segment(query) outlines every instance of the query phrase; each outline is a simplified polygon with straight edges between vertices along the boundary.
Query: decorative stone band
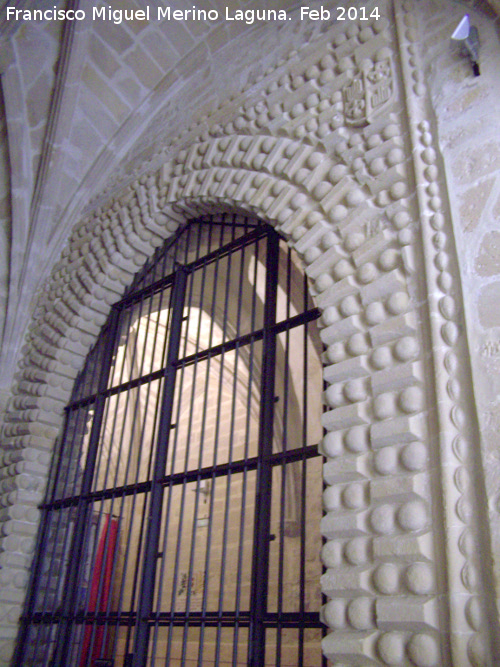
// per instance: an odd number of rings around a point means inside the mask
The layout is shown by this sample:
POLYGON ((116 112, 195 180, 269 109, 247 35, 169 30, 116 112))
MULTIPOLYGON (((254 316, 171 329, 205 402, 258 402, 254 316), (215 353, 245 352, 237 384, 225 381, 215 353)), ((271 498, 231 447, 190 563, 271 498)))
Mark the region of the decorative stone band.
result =
MULTIPOLYGON (((477 542, 471 525, 476 511, 466 488, 470 459, 461 434, 469 417, 457 402, 457 381, 463 371, 453 347, 460 344, 458 316, 452 302, 456 271, 445 218, 432 190, 435 232, 417 224, 429 206, 420 191, 436 183, 437 169, 432 158, 432 139, 423 124, 408 142, 394 50, 395 36, 388 21, 377 25, 336 25, 307 49, 305 58, 282 63, 258 82, 237 115, 221 124, 218 110, 204 122, 209 127, 157 170, 141 178, 78 224, 40 299, 29 332, 11 406, 2 432, 3 458, 0 489, 3 512, 0 664, 8 665, 25 591, 38 515, 36 508, 42 499, 52 452, 75 377, 111 308, 149 256, 189 217, 220 210, 249 211, 274 225, 301 254, 314 298, 322 311, 321 336, 325 346, 324 439, 320 447, 325 456, 324 535, 322 589, 330 599, 321 613, 330 630, 322 649, 334 663, 432 666, 481 664, 476 632, 479 628, 481 603, 466 573, 474 572, 470 554, 477 542), (352 101, 373 93, 370 77, 377 62, 385 86, 369 99, 369 117, 352 122, 352 101), (361 82, 347 92, 356 76, 361 82), (434 180, 423 180, 429 168, 434 180), (442 381, 442 367, 450 377, 442 381)), ((404 23, 408 18, 400 7, 398 17, 405 76, 411 76, 404 23)), ((379 3, 388 16, 389 3, 379 3)))

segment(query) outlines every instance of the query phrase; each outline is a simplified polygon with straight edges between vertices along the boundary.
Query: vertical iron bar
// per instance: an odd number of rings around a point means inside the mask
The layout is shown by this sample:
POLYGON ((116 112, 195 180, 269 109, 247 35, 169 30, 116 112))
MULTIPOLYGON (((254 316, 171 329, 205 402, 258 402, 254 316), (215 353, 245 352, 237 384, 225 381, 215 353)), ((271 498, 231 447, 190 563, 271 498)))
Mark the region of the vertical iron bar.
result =
MULTIPOLYGON (((239 624, 241 608, 241 584, 242 572, 244 564, 244 540, 246 516, 247 478, 248 471, 245 465, 243 474, 242 487, 242 495, 239 528, 239 534, 238 557, 236 583, 237 581, 235 607, 235 625, 233 635, 233 650, 232 661, 233 667, 236 665, 238 657, 237 650, 239 635, 239 624)), ((254 362, 255 344, 253 341, 250 345, 248 364, 249 379, 246 406, 245 441, 243 460, 246 462, 249 454, 249 445, 251 425, 252 387, 254 380, 254 362)), ((255 331, 256 324, 257 292, 257 285, 259 250, 259 240, 255 245, 254 260, 253 283, 251 314, 250 331, 255 331)), ((250 631, 248 634, 248 642, 250 639, 250 631)))
MULTIPOLYGON (((123 345, 123 359, 119 373, 118 384, 122 384, 125 365, 125 354, 128 346, 131 327, 130 324, 133 308, 127 313, 128 321, 126 325, 125 320, 125 315, 123 314, 121 320, 122 330, 126 329, 126 339, 123 345)), ((99 477, 104 448, 101 444, 101 450, 99 454, 99 460, 93 472, 93 485, 92 490, 97 490, 97 483, 99 477)), ((102 421, 104 430, 108 422, 111 412, 112 399, 106 402, 106 409, 104 413, 102 421)), ((105 484, 108 475, 111 459, 110 455, 103 465, 104 475, 102 488, 105 488, 105 484)), ((116 358, 109 374, 110 378, 117 368, 119 341, 120 336, 117 330, 116 358)), ((116 421, 116 408, 115 415, 112 421, 112 429, 114 433, 114 425, 116 421)), ((119 401, 119 393, 116 396, 117 406, 119 401)))
POLYGON ((83 564, 83 552, 89 506, 88 501, 82 498, 91 491, 102 423, 106 402, 104 392, 107 387, 109 375, 112 365, 119 319, 119 313, 112 308, 110 321, 105 348, 106 350, 99 379, 98 394, 96 399, 95 410, 89 441, 87 459, 81 487, 81 493, 77 509, 78 513, 74 529, 71 553, 71 557, 65 590, 66 592, 62 607, 62 617, 59 626, 56 639, 56 648, 52 667, 65 667, 70 643, 73 623, 70 617, 73 607, 77 600, 77 589, 81 568, 83 564))
POLYGON ((261 383, 261 406, 259 430, 259 444, 255 514, 254 554, 252 572, 252 599, 254 606, 251 619, 249 643, 249 666, 260 667, 264 666, 265 650, 265 628, 264 623, 267 607, 270 525, 270 512, 272 481, 272 469, 269 460, 272 455, 276 348, 276 335, 271 329, 276 320, 277 284, 277 272, 279 253, 279 236, 273 229, 268 236, 266 263, 266 280, 264 314, 263 354, 261 383))
POLYGON ((187 274, 184 268, 180 268, 175 275, 173 291, 171 328, 165 373, 165 382, 163 399, 161 411, 154 469, 147 522, 141 589, 137 614, 137 628, 134 646, 134 656, 132 662, 132 667, 145 667, 148 651, 149 629, 149 617, 152 610, 155 585, 155 576, 160 530, 160 524, 163 496, 163 485, 161 481, 165 474, 166 463, 175 390, 176 368, 175 363, 177 359, 181 336, 185 290, 187 278, 187 274))
MULTIPOLYGON (((146 478, 150 480, 152 463, 154 458, 154 439, 157 432, 157 421, 159 416, 162 397, 163 384, 160 380, 158 386, 153 423, 151 431, 151 445, 146 478)), ((134 511, 138 493, 134 493, 130 515, 131 519, 123 567, 123 574, 119 597, 118 610, 121 614, 121 610, 129 553, 129 548, 132 532, 134 511)), ((140 559, 140 547, 138 545, 132 585, 132 593, 129 610, 133 610, 135 602, 139 577, 140 559)), ((163 339, 163 348, 161 352, 161 359, 163 365, 168 347, 168 334, 172 313, 173 289, 170 293, 168 316, 163 339)), ((146 494, 140 523, 137 544, 141 545, 143 541, 148 498, 146 494)), ((129 654, 132 630, 132 622, 128 622, 125 649, 125 653, 129 654)), ((161 307, 165 290, 162 290, 160 298, 155 336, 154 350, 156 350, 156 338, 159 327, 161 307)), ((141 450, 143 437, 146 430, 147 410, 145 410, 144 421, 141 438, 141 450)), ((116 650, 116 638, 113 647, 113 656, 116 650)), ((152 358, 150 371, 153 367, 154 361, 152 358)), ((148 398, 150 385, 148 383, 148 398)))
MULTIPOLYGON (((171 613, 175 611, 177 581, 178 581, 182 535, 186 494, 186 481, 184 480, 182 485, 177 534, 177 546, 172 578, 171 613)), ((186 448, 184 460, 184 474, 188 469, 189 455, 194 409, 193 411, 198 366, 196 362, 193 366, 190 397, 189 402, 189 413, 186 438, 185 437, 186 448)), ((189 321, 193 298, 195 274, 191 273, 190 280, 189 296, 187 301, 188 313, 186 317, 187 323, 184 344, 183 357, 186 357, 189 335, 189 321)), ((172 639, 174 627, 172 621, 169 625, 165 665, 169 665, 172 646, 172 639)), ((185 369, 182 363, 181 380, 179 390, 176 422, 179 424, 181 411, 182 391, 185 369)), ((203 266, 198 310, 201 314, 204 297, 206 266, 203 266)), ((201 245, 201 225, 197 225, 196 259, 198 259, 201 245)), ((199 351, 199 344, 201 328, 201 317, 199 317, 195 345, 195 351, 199 351)), ((176 447, 180 429, 176 428, 174 443, 176 447)), ((174 472, 174 458, 172 464, 172 472, 174 472)), ((170 494, 172 494, 172 484, 170 484, 170 494)), ((166 561, 162 560, 162 568, 166 561)), ((167 511, 170 511, 170 503, 167 511)))
MULTIPOLYGON (((219 622, 217 626, 216 641, 215 664, 219 664, 220 656, 221 631, 222 627, 220 622, 224 609, 224 593, 225 579, 227 542, 230 504, 231 498, 230 494, 232 478, 230 470, 227 476, 225 500, 224 518, 222 534, 221 565, 219 580, 218 611, 219 622)), ((239 354, 239 345, 235 349, 235 355, 232 388, 232 398, 231 411, 229 422, 228 461, 229 465, 233 460, 233 452, 236 412, 237 395, 238 385, 237 387, 239 354)), ((240 334, 243 288, 243 282, 245 267, 245 245, 241 249, 241 255, 240 270, 238 284, 238 302, 235 329, 235 335, 237 338, 240 334)), ((227 289, 226 296, 225 312, 227 312, 228 305, 227 301, 228 291, 227 289)), ((236 229, 233 218, 233 240, 234 238, 236 229)))
MULTIPOLYGON (((71 474, 67 472, 63 479, 63 485, 59 494, 57 488, 59 475, 64 476, 63 464, 63 457, 66 462, 75 462, 75 471, 78 470, 77 457, 81 451, 83 439, 78 430, 78 424, 82 415, 86 423, 92 404, 83 409, 76 409, 76 422, 73 424, 73 414, 71 410, 67 412, 65 431, 61 441, 59 461, 57 465, 57 472, 54 478, 51 495, 53 500, 78 493, 76 488, 77 473, 75 472, 71 493, 67 490, 71 483, 71 474), (69 442, 67 442, 67 424, 72 424, 73 433, 69 442)), ((64 524, 69 521, 70 511, 49 509, 50 516, 58 515, 57 522, 54 530, 55 540, 60 540, 60 530, 65 531, 62 547, 62 553, 69 553, 68 546, 72 537, 71 531, 64 524)), ((48 582, 44 595, 43 611, 45 611, 45 604, 50 595, 53 573, 56 577, 61 578, 60 565, 53 552, 46 581, 48 582)), ((92 378, 99 376, 100 366, 96 359, 92 359, 91 374, 87 365, 83 375, 90 374, 92 378)), ((37 655, 39 641, 41 633, 39 629, 35 646, 32 645, 32 654, 37 655)), ((50 648, 50 641, 46 645, 43 660, 45 660, 50 648)), ((42 552, 47 547, 43 541, 42 552)), ((45 624, 38 627, 43 631, 45 624)), ((103 332, 103 338, 108 334, 103 332)))
MULTIPOLYGON (((211 550, 213 522, 213 512, 216 488, 216 480, 215 469, 217 465, 218 447, 218 441, 220 429, 222 396, 223 392, 223 380, 225 355, 223 350, 220 356, 220 369, 217 396, 217 404, 212 465, 214 469, 211 479, 210 505, 208 514, 209 518, 207 532, 205 563, 205 576, 202 599, 202 621, 200 629, 200 645, 198 661, 199 667, 203 667, 203 655, 205 624, 205 617, 207 609, 207 604, 211 550)), ((222 342, 225 342, 227 330, 232 261, 232 257, 230 253, 226 260, 226 276, 224 306, 223 310, 224 316, 222 331, 222 342)), ((215 293, 212 308, 212 326, 214 325, 216 300, 215 293)), ((230 486, 230 472, 226 480, 226 492, 230 486)), ((231 237, 234 241, 234 215, 231 230, 231 237)), ((225 226, 221 224, 221 246, 223 242, 222 231, 225 226)), ((219 646, 219 633, 217 633, 217 653, 219 646)), ((218 612, 220 617, 221 611, 219 607, 218 612)), ((214 283, 218 281, 215 276, 214 283)))
MULTIPOLYGON (((104 454, 105 432, 108 420, 111 414, 111 400, 107 400, 102 419, 99 460, 97 464, 97 452, 99 452, 99 444, 96 453, 96 465, 93 471, 92 489, 96 490, 98 486, 99 471, 104 454)), ((89 667, 94 648, 97 626, 93 621, 85 667, 89 667)), ((126 366, 126 355, 130 338, 131 327, 127 325, 127 332, 122 364, 121 366, 119 383, 121 384, 126 366)), ((101 489, 106 488, 112 461, 112 440, 111 441, 105 469, 105 474, 101 489)), ((94 510, 94 502, 88 504, 87 519, 84 530, 85 534, 91 529, 94 510)), ((96 607, 98 609, 100 602, 104 580, 104 568, 102 567, 98 583, 96 607)), ((82 625, 82 639, 77 654, 77 665, 81 662, 86 627, 85 621, 82 625)), ((116 403, 112 420, 112 439, 114 434, 121 394, 117 394, 116 403)), ((99 547, 99 540, 95 539, 92 552, 87 560, 94 565, 99 547)), ((101 502, 97 522, 97 532, 104 524, 104 503, 101 502)), ((82 608, 87 613, 90 600, 92 587, 88 586, 82 608)), ((116 484, 116 477, 119 467, 118 463, 120 458, 123 437, 122 433, 119 450, 116 458, 114 487, 116 484)), ((108 532, 105 539, 104 552, 106 552, 109 534, 108 532)), ((119 334, 117 335, 115 347, 118 355, 119 334)), ((130 393, 127 391, 126 406, 128 402, 130 393)), ((134 356, 137 346, 137 340, 134 344, 134 356)), ((111 514, 114 501, 114 497, 111 501, 111 514)), ((129 325, 132 314, 132 309, 129 314, 129 325)), ((116 357, 112 367, 116 368, 116 357)), ((110 370, 107 384, 109 384, 110 370)))
MULTIPOLYGON (((198 361, 193 365, 193 374, 190 399, 189 417, 184 462, 184 475, 189 471, 189 459, 191 448, 191 436, 193 428, 193 421, 196 392, 196 384, 198 369, 198 361)), ((184 513, 186 506, 187 477, 185 477, 182 486, 182 491, 177 541, 177 549, 174 572, 174 585, 172 591, 172 608, 174 608, 174 603, 176 583, 179 570, 179 561, 182 536, 184 529, 184 513)), ((207 274, 207 265, 203 264, 201 268, 201 285, 198 309, 198 319, 195 349, 197 353, 201 348, 201 338, 203 303, 205 296, 205 285, 207 274)), ((186 602, 181 659, 180 665, 184 665, 187 643, 187 633, 189 625, 189 613, 191 582, 191 573, 192 565, 191 559, 187 576, 186 602)), ((202 241, 202 225, 199 225, 198 233, 197 254, 196 259, 198 259, 202 241)), ((171 648, 172 625, 169 630, 169 643, 166 664, 169 664, 169 655, 171 648)), ((191 544, 190 553, 192 553, 195 537, 195 526, 193 522, 193 530, 191 536, 191 544)), ((211 246, 212 229, 209 225, 208 234, 208 246, 211 246)), ((196 517, 198 499, 196 495, 193 517, 196 517)), ((193 272, 191 286, 194 286, 195 275, 193 272)), ((186 346, 188 333, 186 333, 186 346)), ((191 307, 191 300, 188 305, 191 307)))
MULTIPOLYGON (((284 530, 286 515, 286 486, 288 467, 285 459, 281 466, 280 514, 280 534, 278 564, 278 575, 277 608, 278 623, 277 628, 277 662, 276 667, 281 667, 282 626, 281 622, 283 610, 284 568, 285 551, 284 536, 284 530)), ((289 369, 290 345, 290 329, 287 324, 285 335, 283 397, 283 440, 282 451, 288 451, 288 420, 289 398, 289 384, 290 380, 289 369)), ((286 313, 285 315, 287 322, 290 318, 291 314, 290 310, 291 300, 291 250, 288 248, 287 257, 286 294, 286 313)), ((289 499, 293 503, 293 497, 289 499)), ((293 469, 291 478, 293 479, 293 469)))
MULTIPOLYGON (((31 619, 34 612, 39 588, 39 582, 46 553, 45 551, 47 532, 54 517, 54 509, 44 509, 42 513, 36 548, 31 570, 30 584, 28 589, 29 593, 21 622, 13 663, 19 666, 23 663, 26 651, 31 619)), ((53 477, 52 484, 48 485, 45 496, 45 504, 54 499, 57 485, 57 481, 62 463, 64 443, 67 435, 68 427, 72 420, 73 414, 67 413, 63 432, 60 443, 60 448, 56 472, 53 477)), ((50 586, 54 558, 52 556, 48 576, 48 586, 44 596, 44 606, 50 586)), ((38 637, 45 626, 41 625, 38 629, 35 653, 38 647, 38 637)), ((64 515, 64 510, 59 510, 57 524, 61 523, 59 518, 64 515)), ((79 414, 77 412, 77 422, 79 414)), ((57 527, 56 536, 58 531, 57 527)))
MULTIPOLYGON (((151 383, 148 383, 144 409, 142 417, 142 428, 140 424, 141 418, 140 404, 142 387, 137 387, 133 414, 132 425, 130 429, 130 441, 126 469, 124 476, 123 483, 127 485, 130 466, 133 458, 132 453, 134 446, 137 416, 139 423, 140 433, 139 442, 136 443, 137 453, 135 484, 139 481, 142 448, 147 418, 147 409, 150 395, 151 383)), ((147 322, 138 376, 143 376, 146 361, 146 354, 148 342, 149 329, 152 315, 154 297, 150 297, 148 303, 147 322)), ((149 371, 153 369, 160 321, 161 304, 163 300, 164 290, 160 296, 160 301, 157 312, 156 325, 154 333, 152 350, 149 371)), ((110 580, 114 581, 116 570, 119 560, 116 556, 116 551, 118 547, 118 539, 115 544, 110 580)), ((121 527, 127 499, 122 495, 119 513, 117 519, 121 527)), ((137 493, 132 495, 132 505, 130 513, 129 539, 131 534, 137 493)), ((101 657, 103 657, 102 652, 107 643, 109 624, 107 618, 104 627, 104 635, 102 640, 101 657)), ((128 562, 129 550, 127 547, 124 555, 123 574, 120 588, 122 588, 126 571, 126 566, 128 562)), ((109 596, 106 608, 106 615, 110 614, 113 596, 109 596)), ((112 516, 115 496, 111 500, 111 508, 109 512, 112 516)), ((121 614, 121 605, 117 604, 117 614, 121 614)), ((140 328, 138 324, 137 336, 139 336, 140 328)), ((151 434, 154 439, 154 428, 151 434)), ((115 647, 113 647, 113 658, 115 651, 115 647)))
MULTIPOLYGON (((221 568, 219 590, 219 619, 222 614, 224 605, 224 590, 225 568, 229 513, 231 472, 229 473, 226 491, 224 523, 222 542, 221 568)), ((231 412, 230 423, 230 437, 228 457, 228 462, 232 464, 233 458, 233 450, 235 426, 237 390, 237 385, 239 357, 239 345, 235 350, 235 355, 231 412)), ((240 276, 239 274, 238 293, 239 297, 235 331, 236 338, 240 335, 242 304, 243 284, 245 266, 245 245, 241 249, 240 276)), ((233 648, 232 663, 233 667, 237 658, 237 648, 238 621, 235 619, 235 627, 233 633, 233 648)), ((215 663, 219 661, 220 652, 221 626, 219 622, 217 630, 215 663)), ((237 608, 237 596, 235 602, 235 613, 237 608)), ((247 229, 245 217, 245 226, 244 228, 245 234, 247 229)), ((237 580, 239 572, 238 563, 237 564, 237 580)), ((241 525, 240 528, 240 541, 242 541, 241 534, 241 525)), ((236 591, 238 591, 238 582, 236 585, 236 591)), ((242 480, 242 492, 243 490, 243 478, 242 480)))
MULTIPOLYGON (((159 406, 161 401, 162 383, 158 382, 158 387, 153 422, 150 433, 150 453, 147 468, 146 479, 150 479, 152 462, 154 458, 154 442, 157 435, 157 421, 159 413, 159 406)), ((118 608, 120 614, 126 574, 126 568, 128 563, 129 549, 136 503, 138 494, 134 492, 132 500, 130 527, 125 553, 118 608)), ((157 315, 149 372, 153 371, 155 358, 157 353, 157 345, 163 301, 166 290, 164 288, 160 294, 159 301, 156 311, 157 315)), ((147 427, 148 409, 152 383, 150 381, 147 386, 140 440, 138 447, 139 457, 142 447, 147 427)), ((164 365, 167 348, 168 335, 172 313, 171 301, 168 308, 168 314, 163 337, 163 344, 160 357, 162 366, 164 365)), ((137 561, 135 570, 133 595, 135 598, 135 587, 138 574, 139 555, 137 552, 137 561)), ((140 530, 141 538, 144 530, 144 516, 146 509, 147 496, 145 502, 140 530)), ((135 481, 136 485, 139 480, 140 460, 138 457, 135 481)), ((148 328, 151 315, 153 296, 150 300, 150 306, 148 316, 148 328)), ((155 623, 155 640, 157 628, 155 623)), ((169 297, 173 298, 172 290, 169 297)), ((147 337, 146 335, 145 348, 147 344, 147 337)), ((115 646, 112 653, 114 658, 115 646)), ((176 254, 178 248, 178 244, 176 244, 176 254)), ((140 393, 137 400, 139 403, 140 393)), ((141 374, 143 369, 141 364, 141 374)))
MULTIPOLYGON (((307 478, 307 461, 305 455, 305 447, 307 443, 308 427, 308 393, 307 389, 308 365, 308 324, 304 323, 303 351, 303 398, 302 440, 301 491, 300 534, 300 605, 299 610, 302 618, 305 612, 305 590, 306 542, 306 498, 307 488, 306 484, 307 478)), ((303 667, 304 653, 304 628, 302 622, 299 627, 299 658, 298 663, 299 667, 303 667)), ((303 285, 304 301, 303 306, 304 312, 307 308, 308 290, 307 278, 304 273, 303 285)))
MULTIPOLYGON (((186 599, 186 622, 184 629, 181 662, 181 666, 185 663, 187 648, 187 642, 189 623, 188 619, 190 611, 191 599, 191 587, 190 583, 193 577, 193 570, 195 558, 197 533, 196 529, 198 518, 200 493, 199 495, 200 478, 198 477, 196 484, 195 506, 194 507, 188 575, 188 583, 186 599)), ((205 387, 202 412, 200 432, 200 443, 198 459, 198 469, 203 468, 203 460, 205 441, 205 435, 207 418, 210 380, 210 368, 212 364, 212 358, 210 354, 206 360, 205 381, 205 387)), ((215 325, 215 310, 217 298, 218 287, 219 265, 225 259, 217 258, 213 267, 213 272, 212 299, 210 317, 210 327, 209 336, 207 344, 208 349, 212 348, 215 325)), ((201 660, 203 653, 203 648, 201 640, 203 638, 204 626, 200 628, 201 635, 199 653, 201 660)), ((223 242, 224 227, 221 225, 220 229, 219 246, 222 246, 223 242)), ((209 233, 211 237, 213 224, 209 225, 209 233)), ((200 310, 200 324, 201 322, 201 308, 200 310)), ((216 453, 217 449, 215 446, 214 450, 216 453)))

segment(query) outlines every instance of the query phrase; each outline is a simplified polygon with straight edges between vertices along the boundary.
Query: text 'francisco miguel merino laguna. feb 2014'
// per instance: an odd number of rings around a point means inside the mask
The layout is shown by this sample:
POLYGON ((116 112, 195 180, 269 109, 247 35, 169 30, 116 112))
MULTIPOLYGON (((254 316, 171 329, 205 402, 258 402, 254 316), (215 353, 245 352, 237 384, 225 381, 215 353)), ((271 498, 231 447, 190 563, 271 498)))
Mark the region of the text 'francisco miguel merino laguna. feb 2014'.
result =
MULTIPOLYGON (((199 9, 195 6, 189 9, 174 9, 169 6, 152 8, 148 5, 145 9, 114 9, 110 6, 106 7, 93 7, 91 14, 82 9, 73 10, 69 9, 61 9, 56 6, 46 9, 21 9, 11 6, 6 7, 6 20, 11 21, 84 21, 87 17, 94 21, 105 21, 119 24, 125 21, 177 21, 214 22, 223 19, 227 21, 240 21, 250 25, 257 21, 263 22, 286 21, 291 19, 286 10, 264 9, 257 9, 235 10, 225 7, 224 11, 199 9)), ((373 8, 369 11, 366 7, 352 7, 346 8, 339 6, 331 9, 323 6, 314 9, 304 5, 300 9, 300 20, 323 21, 335 20, 339 21, 352 20, 367 20, 380 18, 378 8, 373 8)))

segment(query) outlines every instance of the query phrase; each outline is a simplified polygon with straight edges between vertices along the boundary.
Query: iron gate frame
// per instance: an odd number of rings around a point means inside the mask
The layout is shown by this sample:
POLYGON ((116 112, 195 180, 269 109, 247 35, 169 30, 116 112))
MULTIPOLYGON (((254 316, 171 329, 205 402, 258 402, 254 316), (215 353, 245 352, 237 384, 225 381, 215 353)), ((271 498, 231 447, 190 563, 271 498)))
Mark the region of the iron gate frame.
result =
MULTIPOLYGON (((193 261, 182 264, 175 256, 173 272, 154 280, 155 272, 162 259, 164 272, 169 250, 187 233, 186 258, 191 225, 228 225, 211 216, 191 220, 157 252, 138 275, 124 297, 112 306, 110 315, 99 338, 103 351, 96 390, 90 394, 72 399, 65 409, 67 417, 62 438, 63 443, 71 412, 93 405, 94 411, 85 466, 80 493, 71 497, 55 499, 57 472, 50 477, 45 501, 40 507, 42 515, 29 592, 21 623, 14 663, 21 665, 25 657, 29 630, 32 625, 58 623, 57 637, 50 667, 66 667, 67 652, 74 626, 91 624, 124 625, 135 628, 134 649, 125 659, 125 667, 143 667, 147 664, 150 631, 153 622, 159 626, 220 627, 249 627, 248 667, 264 666, 266 644, 265 635, 268 628, 299 628, 301 643, 305 628, 324 628, 317 612, 306 612, 304 606, 304 581, 301 581, 300 612, 270 613, 266 607, 269 576, 270 510, 272 499, 272 475, 275 467, 289 463, 300 463, 319 456, 316 444, 273 453, 276 356, 277 336, 299 326, 305 326, 304 340, 308 339, 307 326, 321 315, 319 308, 305 307, 303 312, 276 322, 280 236, 271 226, 248 218, 242 224, 232 215, 233 237, 230 242, 193 261), (169 612, 153 613, 155 575, 158 559, 164 489, 168 486, 206 480, 250 470, 257 473, 250 608, 248 612, 169 612), (231 351, 262 340, 263 354, 260 384, 259 442, 257 456, 196 470, 165 474, 170 435, 175 427, 173 412, 177 372, 182 367, 231 351), (138 604, 135 612, 97 612, 75 613, 78 581, 81 575, 86 527, 93 502, 116 497, 121 498, 138 493, 150 493, 150 498, 138 604), (262 239, 267 240, 264 312, 262 327, 183 358, 179 358, 188 277, 200 268, 262 239), (106 403, 110 397, 161 379, 163 383, 158 434, 154 450, 154 472, 148 481, 93 491, 92 486, 106 403), (119 324, 122 313, 136 304, 163 292, 171 288, 169 307, 169 338, 165 367, 114 386, 109 386, 109 377, 119 341, 119 324), (71 545, 72 559, 66 575, 65 590, 70 590, 59 612, 35 612, 36 593, 44 557, 50 511, 74 507, 77 519, 71 545), (244 235, 237 237, 233 230, 243 227, 244 235)), ((303 502, 301 522, 301 544, 305 537, 305 506, 303 502)), ((305 304, 309 297, 305 286, 305 304)))

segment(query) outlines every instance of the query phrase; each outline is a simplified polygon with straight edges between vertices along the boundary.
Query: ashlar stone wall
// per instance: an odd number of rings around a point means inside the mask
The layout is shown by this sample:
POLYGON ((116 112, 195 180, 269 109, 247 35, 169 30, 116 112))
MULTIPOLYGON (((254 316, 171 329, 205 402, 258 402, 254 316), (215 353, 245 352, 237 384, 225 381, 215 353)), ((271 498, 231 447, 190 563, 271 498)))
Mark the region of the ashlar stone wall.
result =
POLYGON ((498 632, 483 486, 457 258, 445 179, 436 144, 429 97, 421 64, 421 25, 414 0, 382 1, 380 21, 335 23, 266 71, 226 104, 211 110, 185 143, 169 153, 163 163, 104 201, 77 224, 38 301, 3 431, 0 482, 2 513, 0 664, 8 665, 24 595, 49 460, 73 382, 110 309, 145 261, 188 217, 212 210, 250 211, 274 225, 300 254, 312 283, 311 292, 322 313, 320 334, 325 346, 324 480, 323 563, 322 587, 329 600, 321 613, 329 631, 322 648, 334 665, 492 666, 498 632))

